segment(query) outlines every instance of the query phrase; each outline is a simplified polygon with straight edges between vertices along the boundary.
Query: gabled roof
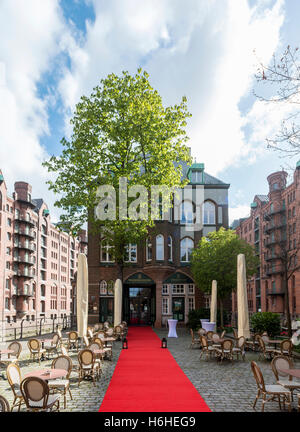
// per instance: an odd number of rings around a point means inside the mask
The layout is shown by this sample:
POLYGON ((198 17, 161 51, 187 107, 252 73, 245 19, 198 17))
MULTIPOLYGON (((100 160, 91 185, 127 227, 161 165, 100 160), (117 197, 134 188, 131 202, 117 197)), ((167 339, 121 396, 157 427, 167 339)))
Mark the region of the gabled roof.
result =
POLYGON ((262 202, 269 202, 269 197, 266 195, 258 195, 254 196, 256 197, 262 202))
POLYGON ((32 200, 35 205, 36 206, 34 210, 37 212, 40 210, 44 202, 43 199, 34 199, 32 200))

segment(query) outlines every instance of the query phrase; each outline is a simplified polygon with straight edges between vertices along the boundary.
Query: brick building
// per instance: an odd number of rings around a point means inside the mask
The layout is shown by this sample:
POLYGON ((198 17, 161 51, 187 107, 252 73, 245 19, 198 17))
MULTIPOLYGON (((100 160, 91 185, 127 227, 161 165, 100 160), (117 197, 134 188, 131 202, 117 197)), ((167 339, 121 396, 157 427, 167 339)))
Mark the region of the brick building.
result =
POLYGON ((87 236, 84 230, 76 240, 65 232, 60 232, 51 221, 50 212, 45 202, 41 199, 32 199, 32 187, 26 182, 15 182, 13 197, 8 196, 7 189, 3 175, 0 170, 0 315, 0 322, 6 328, 20 327, 20 322, 24 319, 24 326, 32 326, 41 318, 49 319, 69 317, 75 311, 74 298, 75 294, 72 288, 77 267, 77 258, 79 252, 87 253, 87 236))
MULTIPOLYGON (((199 241, 202 235, 207 235, 208 232, 218 230, 221 226, 228 227, 228 185, 204 172, 204 164, 195 163, 191 167, 183 166, 183 175, 189 179, 189 184, 194 193, 197 186, 202 187, 204 198, 203 229, 191 233, 186 229, 186 225, 198 209, 193 201, 185 200, 180 204, 180 219, 174 222, 174 208, 170 209, 169 219, 156 222, 155 234, 150 234, 145 244, 138 245, 132 244, 127 246, 127 261, 124 269, 123 302, 123 320, 133 324, 154 324, 157 328, 166 324, 167 319, 174 317, 181 323, 186 322, 189 310, 201 307, 209 307, 209 297, 204 297, 196 286, 192 277, 190 267, 191 251, 199 241)), ((89 322, 93 323, 108 320, 113 323, 114 291, 114 284, 117 277, 116 267, 110 255, 110 247, 100 235, 92 235, 89 228, 89 251, 88 255, 89 275, 89 322)))
MULTIPOLYGON (((287 185, 287 173, 283 171, 273 173, 268 176, 269 191, 268 195, 256 195, 251 206, 251 213, 249 217, 234 221, 232 228, 236 229, 237 234, 255 247, 256 252, 260 259, 260 265, 256 275, 247 283, 249 312, 270 311, 284 314, 285 310, 284 303, 284 272, 286 268, 285 262, 287 262, 288 270, 289 307, 293 317, 300 316, 300 269, 297 269, 300 263, 300 160, 294 172, 292 184, 287 185)), ((232 307, 234 314, 237 309, 235 293, 232 297, 232 307)))

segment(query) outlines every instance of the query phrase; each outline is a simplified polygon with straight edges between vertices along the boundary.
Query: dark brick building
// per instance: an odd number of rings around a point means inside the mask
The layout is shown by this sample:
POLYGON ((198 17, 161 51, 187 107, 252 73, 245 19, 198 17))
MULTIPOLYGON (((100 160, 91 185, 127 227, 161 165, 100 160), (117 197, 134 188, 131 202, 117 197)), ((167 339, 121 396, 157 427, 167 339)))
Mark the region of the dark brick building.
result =
MULTIPOLYGON (((180 206, 180 221, 174 220, 174 207, 170 211, 169 220, 157 221, 155 235, 150 235, 146 243, 141 245, 129 245, 127 252, 128 261, 124 269, 123 302, 123 320, 133 324, 154 324, 157 328, 166 324, 166 320, 173 317, 182 323, 186 322, 189 310, 201 307, 209 307, 209 298, 204 297, 194 282, 190 269, 191 251, 198 242, 202 235, 207 235, 208 232, 218 230, 221 226, 228 227, 228 193, 229 185, 208 174, 204 170, 204 164, 195 163, 191 167, 183 166, 184 176, 187 177, 194 193, 197 186, 202 187, 204 203, 203 210, 203 229, 192 232, 188 230, 186 224, 190 220, 192 212, 197 212, 198 208, 193 201, 185 200, 180 206)), ((108 245, 101 241, 101 236, 89 235, 88 261, 89 273, 89 323, 108 321, 113 322, 114 286, 117 275, 116 268, 110 257, 108 245)))

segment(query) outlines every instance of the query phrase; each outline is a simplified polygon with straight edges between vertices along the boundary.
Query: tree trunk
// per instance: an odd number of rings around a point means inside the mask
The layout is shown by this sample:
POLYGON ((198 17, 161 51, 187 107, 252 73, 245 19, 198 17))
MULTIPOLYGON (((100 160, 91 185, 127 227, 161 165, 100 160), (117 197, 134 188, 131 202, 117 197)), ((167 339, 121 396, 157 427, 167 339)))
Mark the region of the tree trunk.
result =
POLYGON ((289 339, 290 338, 292 337, 292 335, 291 317, 290 312, 289 298, 288 285, 288 276, 286 270, 284 273, 283 279, 284 299, 284 305, 287 322, 288 332, 289 339))
POLYGON ((223 330, 224 327, 224 323, 223 310, 223 300, 221 299, 219 300, 220 304, 220 326, 223 330))

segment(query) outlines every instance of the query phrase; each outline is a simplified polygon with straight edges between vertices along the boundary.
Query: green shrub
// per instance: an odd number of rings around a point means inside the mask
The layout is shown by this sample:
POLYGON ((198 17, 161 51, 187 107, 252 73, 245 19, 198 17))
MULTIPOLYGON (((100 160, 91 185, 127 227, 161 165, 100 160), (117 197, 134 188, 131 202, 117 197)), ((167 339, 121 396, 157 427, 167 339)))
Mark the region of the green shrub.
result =
MULTIPOLYGON (((210 309, 205 308, 201 308, 196 310, 191 310, 188 315, 188 319, 187 326, 195 331, 201 328, 201 324, 200 319, 210 319, 210 309)), ((228 314, 226 310, 224 310, 223 313, 224 325, 228 324, 228 314)), ((221 311, 217 310, 217 327, 221 326, 220 325, 220 312, 221 311)))
POLYGON ((268 312, 257 312, 259 313, 254 313, 251 317, 251 328, 252 326, 254 332, 257 333, 262 333, 266 331, 267 332, 269 336, 273 337, 280 334, 281 328, 280 319, 280 315, 276 313, 268 312))

